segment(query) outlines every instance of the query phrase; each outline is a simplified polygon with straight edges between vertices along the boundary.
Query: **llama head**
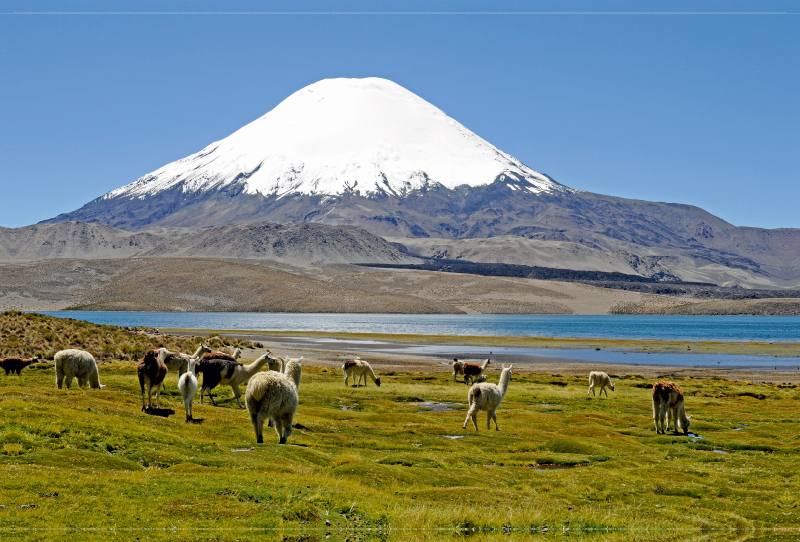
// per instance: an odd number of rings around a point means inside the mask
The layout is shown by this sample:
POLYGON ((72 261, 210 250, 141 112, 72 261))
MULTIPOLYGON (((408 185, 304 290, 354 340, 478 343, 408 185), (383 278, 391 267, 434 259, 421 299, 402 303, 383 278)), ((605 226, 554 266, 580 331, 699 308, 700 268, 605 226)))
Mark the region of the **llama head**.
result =
POLYGON ((615 391, 615 386, 613 382, 610 382, 610 388, 613 390, 611 391, 615 391))
POLYGON ((201 343, 200 347, 199 347, 201 351, 200 353, 201 357, 203 353, 211 353, 212 351, 212 349, 208 346, 202 343, 201 343))
POLYGON ((162 347, 156 350, 155 351, 157 357, 160 362, 164 363, 167 357, 170 353, 166 348, 162 347))
POLYGON ((375 380, 375 382, 376 386, 380 387, 381 383, 381 381, 380 377, 377 377, 375 380))

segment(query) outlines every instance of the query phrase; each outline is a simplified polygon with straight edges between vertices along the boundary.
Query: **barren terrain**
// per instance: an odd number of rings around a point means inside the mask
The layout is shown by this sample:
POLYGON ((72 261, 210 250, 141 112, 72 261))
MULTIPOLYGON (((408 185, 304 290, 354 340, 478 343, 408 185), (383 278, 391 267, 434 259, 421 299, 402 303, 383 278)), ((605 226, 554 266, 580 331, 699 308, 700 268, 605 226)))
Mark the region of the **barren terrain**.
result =
POLYGON ((713 300, 648 294, 639 292, 608 289, 577 283, 505 277, 494 277, 399 269, 380 269, 349 265, 299 267, 270 261, 184 258, 130 258, 95 260, 54 260, 0 266, 0 310, 60 310, 70 308, 86 310, 296 312, 523 314, 800 314, 800 303, 797 299, 713 300))

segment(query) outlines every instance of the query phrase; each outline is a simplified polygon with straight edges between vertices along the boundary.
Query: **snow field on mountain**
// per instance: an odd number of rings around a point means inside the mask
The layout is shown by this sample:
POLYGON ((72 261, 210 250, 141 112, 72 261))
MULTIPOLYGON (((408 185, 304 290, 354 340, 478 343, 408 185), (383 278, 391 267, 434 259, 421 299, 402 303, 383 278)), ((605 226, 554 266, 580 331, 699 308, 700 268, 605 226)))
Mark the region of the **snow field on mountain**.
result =
POLYGON ((293 94, 267 114, 220 141, 213 143, 198 153, 169 164, 124 187, 109 192, 105 197, 147 197, 178 186, 185 192, 192 193, 222 189, 234 182, 245 182, 244 193, 281 196, 292 193, 321 194, 340 194, 348 190, 358 190, 362 195, 380 190, 397 196, 432 182, 451 189, 461 185, 479 186, 488 184, 504 173, 517 178, 515 187, 535 193, 543 191, 573 191, 528 167, 484 140, 434 106, 400 86, 386 79, 368 78, 364 79, 328 79, 317 82, 293 94))

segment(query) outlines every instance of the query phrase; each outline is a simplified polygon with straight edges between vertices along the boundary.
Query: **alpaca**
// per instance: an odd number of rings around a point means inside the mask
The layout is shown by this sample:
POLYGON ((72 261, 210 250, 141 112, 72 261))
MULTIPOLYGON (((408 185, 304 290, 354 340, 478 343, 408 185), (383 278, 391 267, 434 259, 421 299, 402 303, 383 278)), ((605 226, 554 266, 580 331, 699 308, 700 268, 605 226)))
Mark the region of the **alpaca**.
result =
POLYGON ((469 409, 464 423, 461 429, 466 429, 468 422, 471 418, 477 432, 478 431, 477 420, 477 413, 480 411, 487 411, 487 430, 491 428, 491 421, 494 420, 497 431, 498 429, 496 411, 500 405, 507 391, 509 382, 513 372, 512 365, 504 366, 498 385, 488 383, 474 384, 468 393, 469 409))
POLYGON ((154 387, 156 390, 156 409, 160 408, 160 395, 163 381, 167 373, 167 367, 164 361, 169 353, 166 348, 161 348, 154 350, 148 350, 140 361, 137 366, 137 373, 139 380, 142 396, 142 411, 145 412, 152 409, 152 393, 154 387), (147 385, 147 401, 145 404, 145 385, 147 385))
POLYGON ((182 396, 185 407, 187 422, 193 419, 193 414, 192 410, 194 397, 198 389, 198 384, 195 372, 195 366, 198 360, 198 356, 194 356, 188 360, 187 371, 180 376, 178 386, 180 392, 182 396))
POLYGON ((475 383, 476 378, 480 376, 483 373, 490 362, 490 359, 486 359, 482 365, 467 362, 463 363, 462 369, 464 376, 464 384, 468 383, 466 379, 471 379, 471 383, 475 383))
POLYGON ((457 382, 457 375, 462 374, 463 374, 463 367, 464 363, 463 361, 459 361, 457 358, 453 358, 452 366, 453 368, 453 380, 457 382))
POLYGON ((56 376, 56 384, 58 389, 62 389, 62 383, 65 383, 68 390, 71 386, 73 378, 77 378, 79 387, 83 387, 88 383, 91 388, 96 389, 101 389, 106 386, 100 384, 99 379, 99 375, 95 358, 88 352, 76 349, 68 349, 57 352, 54 357, 56 376))
POLYGON ((591 392, 594 397, 595 391, 595 385, 600 384, 600 396, 602 396, 604 390, 607 398, 608 396, 606 388, 610 388, 613 391, 615 391, 615 387, 610 378, 605 372, 591 371, 589 376, 590 386, 587 392, 587 397, 591 392))
POLYGON ((679 429, 687 435, 691 416, 686 415, 684 407, 684 398, 682 390, 679 385, 673 382, 665 381, 657 381, 654 385, 652 391, 652 396, 653 416, 656 429, 658 434, 664 434, 669 428, 673 420, 675 425, 675 433, 679 433, 679 429))
POLYGON ((301 360, 292 358, 287 361, 284 374, 273 371, 259 372, 251 380, 246 390, 245 401, 255 431, 257 443, 263 443, 263 427, 265 419, 273 422, 281 444, 285 444, 288 438, 292 433, 292 422, 297 409, 298 401, 298 393, 302 368, 301 360))
POLYGON ((381 381, 379 377, 376 377, 374 372, 368 363, 357 358, 349 360, 341 367, 344 372, 344 383, 346 387, 348 384, 348 379, 352 374, 353 385, 355 387, 359 386, 363 377, 365 388, 367 384, 367 377, 371 378, 378 387, 381 385, 381 381), (356 376, 359 379, 356 381, 356 376))
POLYGON ((33 358, 28 359, 17 357, 7 357, 0 360, 0 366, 5 372, 7 377, 11 373, 15 373, 19 376, 22 369, 39 360, 35 355, 33 358))
MULTIPOLYGON (((189 360, 193 358, 196 360, 205 353, 210 353, 213 351, 207 345, 201 344, 192 356, 179 352, 170 352, 165 359, 165 364, 167 367, 168 372, 173 371, 177 372, 179 379, 187 370, 189 360)), ((164 389, 164 385, 162 382, 162 389, 164 389)))
MULTIPOLYGON (((244 408, 240 400, 241 396, 240 385, 246 385, 252 376, 256 374, 270 359, 271 352, 267 352, 249 365, 244 365, 236 361, 227 358, 209 357, 215 354, 205 354, 196 367, 196 373, 203 373, 203 383, 201 389, 200 401, 203 405, 203 396, 206 391, 214 389, 218 385, 229 385, 232 389, 236 400, 240 408, 244 408)), ((214 406, 217 406, 212 396, 208 394, 214 406)))

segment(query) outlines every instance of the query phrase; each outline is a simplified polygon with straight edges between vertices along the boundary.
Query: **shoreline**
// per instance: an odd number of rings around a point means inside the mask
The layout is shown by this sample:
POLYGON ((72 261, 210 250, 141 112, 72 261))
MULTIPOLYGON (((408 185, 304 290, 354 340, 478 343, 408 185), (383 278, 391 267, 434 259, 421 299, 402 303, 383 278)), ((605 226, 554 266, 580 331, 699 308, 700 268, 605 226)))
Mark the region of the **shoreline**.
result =
MULTIPOLYGON (((371 363, 377 372, 450 372, 452 357, 473 361, 485 359, 486 355, 457 338, 427 335, 427 339, 412 341, 405 335, 403 340, 392 341, 390 336, 363 338, 365 334, 260 332, 192 330, 165 330, 165 334, 207 336, 216 334, 265 343, 265 348, 252 351, 247 357, 257 357, 268 350, 281 357, 302 356, 312 365, 340 369, 345 360, 358 357, 371 363)), ((601 361, 582 359, 583 354, 598 352, 586 341, 576 339, 567 342, 573 346, 567 354, 574 353, 571 357, 548 355, 545 349, 539 349, 536 354, 502 350, 503 346, 495 343, 490 357, 494 363, 487 368, 490 374, 499 372, 503 364, 515 364, 515 370, 533 373, 571 376, 586 375, 593 370, 602 370, 617 378, 627 376, 650 378, 723 378, 728 380, 772 384, 789 384, 800 383, 800 357, 777 359, 773 356, 760 356, 765 362, 774 360, 776 365, 733 365, 720 363, 716 366, 694 366, 677 363, 651 363, 633 361, 649 354, 640 351, 638 358, 632 355, 629 362, 623 360, 601 361), (585 344, 584 348, 576 347, 577 343, 585 344)), ((553 353, 562 354, 566 349, 550 346, 553 353)), ((623 352, 611 350, 611 354, 617 358, 623 358, 623 352)), ((718 351, 716 356, 737 356, 718 351)), ((557 340, 548 338, 547 343, 552 344, 557 340)), ((653 352, 657 356, 668 352, 653 352)), ((472 345, 485 349, 485 345, 472 345)), ((704 356, 699 354, 682 354, 704 356)))

